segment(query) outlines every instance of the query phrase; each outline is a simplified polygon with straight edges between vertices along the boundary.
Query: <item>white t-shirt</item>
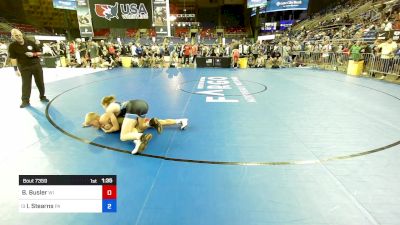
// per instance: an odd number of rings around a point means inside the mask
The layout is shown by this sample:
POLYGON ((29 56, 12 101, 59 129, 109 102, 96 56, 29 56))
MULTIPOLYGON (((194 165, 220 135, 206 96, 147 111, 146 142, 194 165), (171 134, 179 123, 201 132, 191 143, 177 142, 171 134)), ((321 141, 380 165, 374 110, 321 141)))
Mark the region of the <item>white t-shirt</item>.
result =
POLYGON ((7 53, 7 46, 5 44, 1 44, 0 47, 0 53, 7 53))
POLYGON ((393 23, 389 22, 385 25, 384 31, 391 31, 392 29, 392 24, 393 23))
POLYGON ((329 53, 331 50, 332 49, 330 44, 327 44, 323 46, 322 49, 322 53, 323 51, 322 57, 329 57, 329 53))
POLYGON ((242 46, 244 47, 244 54, 248 54, 249 52, 249 46, 247 45, 242 46))
POLYGON ((390 44, 386 42, 383 43, 378 46, 378 47, 382 49, 381 56, 382 59, 390 59, 394 57, 394 51, 397 50, 397 44, 394 42, 393 42, 390 44))
POLYGON ((131 53, 134 57, 135 56, 137 55, 136 50, 137 49, 136 45, 132 45, 130 51, 131 49, 131 53))

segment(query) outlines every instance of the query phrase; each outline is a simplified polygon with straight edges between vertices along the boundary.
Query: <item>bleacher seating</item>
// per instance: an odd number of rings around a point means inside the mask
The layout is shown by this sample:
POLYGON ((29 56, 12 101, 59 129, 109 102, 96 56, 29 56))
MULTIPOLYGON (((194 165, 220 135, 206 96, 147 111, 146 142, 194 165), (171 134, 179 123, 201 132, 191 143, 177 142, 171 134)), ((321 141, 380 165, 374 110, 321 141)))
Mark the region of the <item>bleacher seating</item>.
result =
POLYGON ((126 30, 126 36, 129 37, 135 37, 138 31, 138 29, 134 29, 130 28, 126 30))
POLYGON ((12 26, 20 30, 25 33, 39 33, 39 32, 36 28, 31 25, 27 24, 23 24, 11 23, 12 26))
POLYGON ((180 37, 185 36, 188 34, 189 30, 189 28, 181 27, 175 27, 175 32, 174 36, 176 37, 180 37))
POLYGON ((110 29, 106 29, 108 28, 104 29, 98 29, 94 31, 94 35, 97 36, 108 37, 110 34, 110 29))
POLYGON ((207 28, 203 28, 202 30, 201 28, 200 34, 202 38, 211 38, 213 37, 215 33, 215 29, 207 28))

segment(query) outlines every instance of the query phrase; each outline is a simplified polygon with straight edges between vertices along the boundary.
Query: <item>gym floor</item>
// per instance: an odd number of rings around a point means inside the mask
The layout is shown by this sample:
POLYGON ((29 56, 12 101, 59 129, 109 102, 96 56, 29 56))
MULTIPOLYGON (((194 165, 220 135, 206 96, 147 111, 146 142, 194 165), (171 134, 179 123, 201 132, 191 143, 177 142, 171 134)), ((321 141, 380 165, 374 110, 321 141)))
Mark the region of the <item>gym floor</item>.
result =
MULTIPOLYGON (((134 224, 141 225, 213 225, 217 224, 236 225, 367 225, 371 224, 398 225, 400 218, 400 86, 387 82, 312 69, 193 69, 189 68, 147 69, 117 68, 45 83, 47 95, 51 101, 47 105, 39 102, 37 89, 32 90, 31 107, 20 109, 20 80, 14 77, 12 70, 2 70, 1 92, 3 99, 0 162, 2 182, 0 196, 0 224, 9 225, 31 224, 84 225, 134 224), (18 209, 18 174, 88 175, 117 175, 117 213, 20 213, 18 209), (152 128, 147 131, 154 135, 143 155, 132 155, 133 142, 120 142, 118 133, 106 134, 93 128, 81 128, 85 113, 92 111, 102 113, 100 101, 104 95, 116 95, 118 100, 143 99, 150 103, 148 117, 190 119, 188 128, 182 131, 176 126, 166 127, 160 136, 152 128)), ((44 80, 49 81, 53 73, 47 72, 44 80)))

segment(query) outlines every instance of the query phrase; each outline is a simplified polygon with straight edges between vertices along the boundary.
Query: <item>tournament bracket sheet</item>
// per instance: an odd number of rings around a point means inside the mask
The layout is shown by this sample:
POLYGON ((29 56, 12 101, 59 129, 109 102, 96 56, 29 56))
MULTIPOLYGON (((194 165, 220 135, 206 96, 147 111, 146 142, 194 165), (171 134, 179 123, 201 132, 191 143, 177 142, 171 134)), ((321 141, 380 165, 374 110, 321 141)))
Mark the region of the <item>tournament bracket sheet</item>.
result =
POLYGON ((19 175, 19 211, 25 213, 112 213, 117 211, 117 182, 116 175, 19 175))

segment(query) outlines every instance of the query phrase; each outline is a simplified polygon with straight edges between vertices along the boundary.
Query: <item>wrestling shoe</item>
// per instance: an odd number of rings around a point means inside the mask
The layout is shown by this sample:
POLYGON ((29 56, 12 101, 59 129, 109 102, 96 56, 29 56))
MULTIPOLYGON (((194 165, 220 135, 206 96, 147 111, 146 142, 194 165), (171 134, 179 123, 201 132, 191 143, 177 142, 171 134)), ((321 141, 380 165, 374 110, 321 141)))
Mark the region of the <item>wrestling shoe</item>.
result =
POLYGON ((134 140, 133 143, 135 144, 135 148, 131 151, 131 154, 136 154, 138 152, 140 144, 141 144, 140 140, 134 140))
POLYGON ((156 129, 158 134, 161 134, 163 130, 163 126, 162 125, 158 120, 157 118, 152 118, 151 120, 150 118, 149 125, 152 127, 156 129))
POLYGON ((50 100, 45 97, 40 97, 40 101, 43 102, 50 102, 48 101, 50 100))
POLYGON ((140 143, 141 142, 139 146, 138 153, 139 153, 143 152, 146 148, 148 144, 148 143, 152 138, 152 134, 148 134, 150 133, 146 134, 143 134, 140 139, 140 143))
POLYGON ((143 134, 140 138, 139 140, 134 140, 133 143, 135 144, 135 148, 131 151, 131 154, 135 154, 143 152, 147 146, 148 142, 152 139, 152 135, 150 134, 143 134))
POLYGON ((20 108, 24 108, 28 106, 30 106, 30 105, 29 101, 23 101, 20 106, 20 108))
POLYGON ((181 124, 180 128, 181 130, 185 130, 188 125, 188 119, 181 119, 180 121, 179 119, 180 126, 181 124))

